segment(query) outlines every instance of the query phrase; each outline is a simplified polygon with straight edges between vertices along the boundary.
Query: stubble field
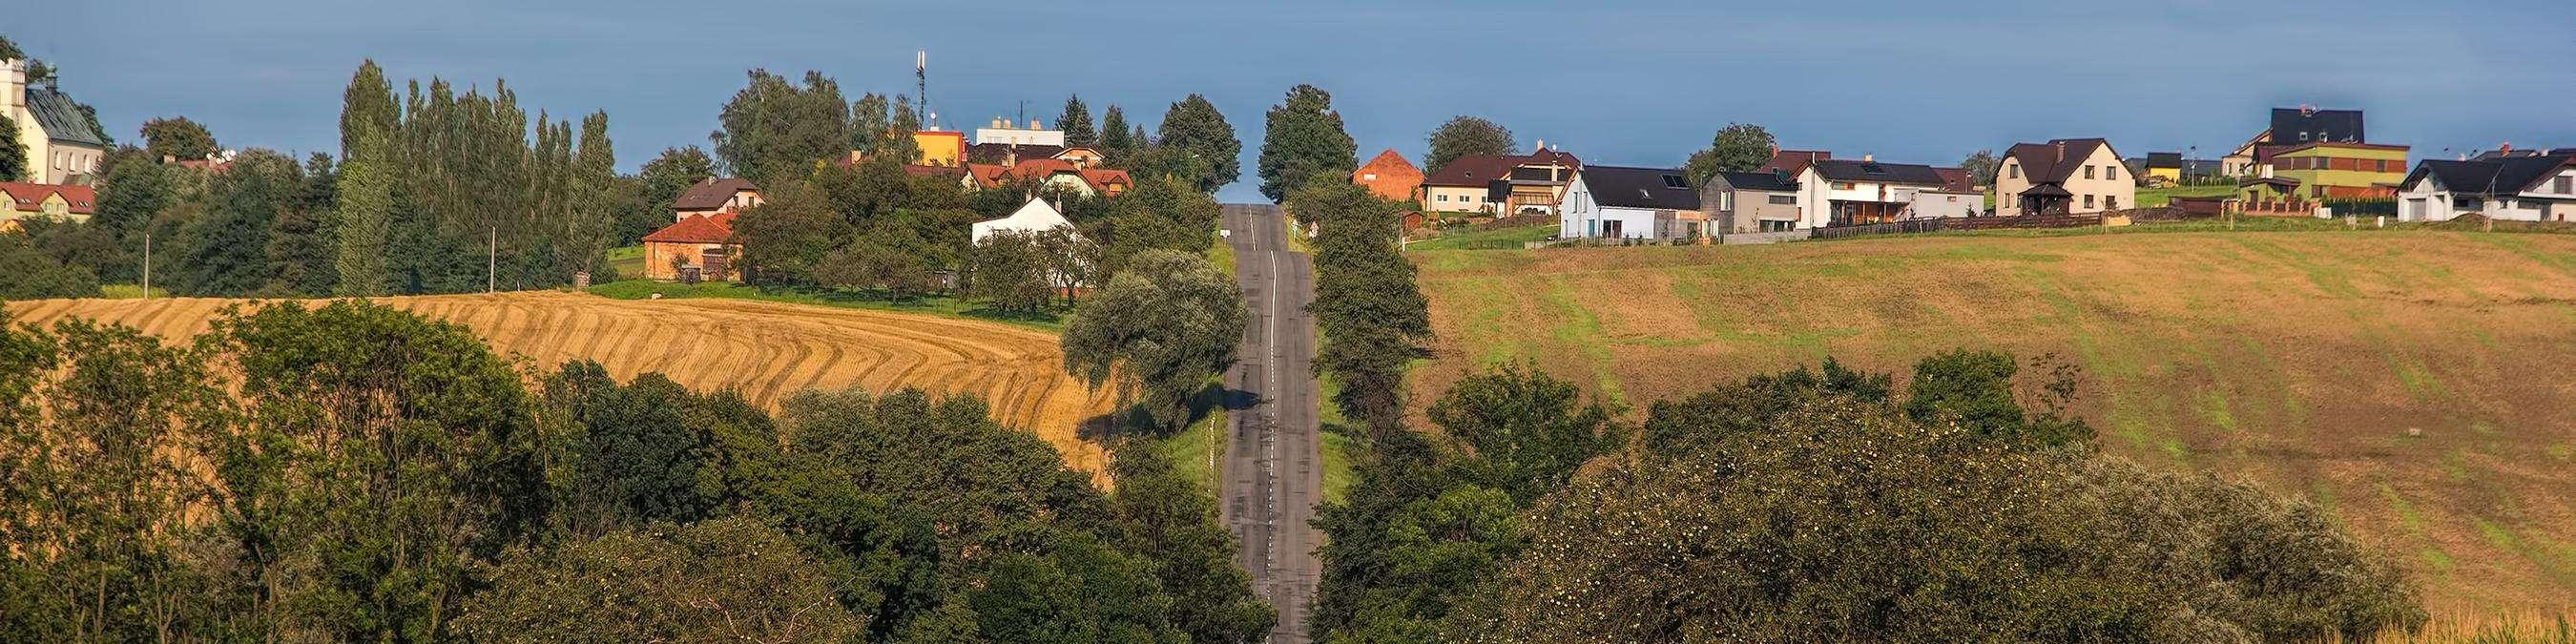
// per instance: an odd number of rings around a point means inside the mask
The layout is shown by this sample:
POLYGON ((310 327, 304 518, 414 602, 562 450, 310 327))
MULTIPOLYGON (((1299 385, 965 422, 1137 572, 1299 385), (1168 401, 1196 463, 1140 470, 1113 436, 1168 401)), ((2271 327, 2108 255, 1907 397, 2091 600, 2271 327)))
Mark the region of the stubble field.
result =
MULTIPOLYGON (((517 354, 543 370, 573 359, 597 360, 621 380, 656 371, 696 390, 734 389, 755 404, 774 409, 786 395, 802 389, 858 386, 875 392, 909 386, 937 392, 974 393, 987 399, 999 421, 1039 435, 1063 453, 1069 465, 1096 473, 1107 470, 1104 450, 1076 434, 1081 422, 1106 413, 1113 401, 1063 373, 1057 335, 995 322, 935 316, 728 299, 617 300, 582 294, 520 291, 500 294, 379 298, 380 303, 470 327, 503 355, 517 354)), ((204 332, 221 309, 245 300, 199 298, 40 300, 7 303, 18 322, 44 324, 69 315, 123 323, 166 338, 185 338, 204 332)))
POLYGON ((2367 231, 2272 233, 2153 233, 2044 238, 1918 237, 1752 247, 1618 248, 1414 252, 1439 338, 1434 358, 1413 372, 1416 408, 1471 371, 1506 362, 1531 363, 1641 414, 1646 402, 1685 395, 1745 375, 1816 363, 1827 356, 1903 378, 1917 358, 1954 348, 2004 349, 2029 360, 2046 354, 2083 369, 2077 410, 2100 430, 2104 448, 2139 460, 2242 477, 2323 505, 2412 570, 2437 613, 2576 612, 2576 236, 2367 231))

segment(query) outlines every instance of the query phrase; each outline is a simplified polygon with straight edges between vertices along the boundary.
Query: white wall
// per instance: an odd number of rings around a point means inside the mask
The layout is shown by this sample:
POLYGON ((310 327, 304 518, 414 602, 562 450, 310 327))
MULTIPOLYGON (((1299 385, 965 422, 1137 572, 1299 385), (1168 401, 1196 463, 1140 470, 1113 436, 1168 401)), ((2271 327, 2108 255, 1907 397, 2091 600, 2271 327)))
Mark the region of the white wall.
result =
POLYGON ((1580 175, 1567 187, 1560 204, 1560 239, 1603 237, 1607 222, 1617 221, 1621 227, 1619 238, 1642 239, 1654 237, 1657 210, 1600 206, 1594 200, 1586 182, 1580 175))

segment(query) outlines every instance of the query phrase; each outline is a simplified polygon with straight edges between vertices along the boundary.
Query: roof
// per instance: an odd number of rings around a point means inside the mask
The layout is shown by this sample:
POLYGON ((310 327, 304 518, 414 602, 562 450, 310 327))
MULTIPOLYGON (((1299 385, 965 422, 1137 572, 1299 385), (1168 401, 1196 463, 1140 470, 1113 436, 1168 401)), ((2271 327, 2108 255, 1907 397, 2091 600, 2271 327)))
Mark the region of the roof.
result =
POLYGON ((746 179, 736 178, 718 178, 710 177, 688 187, 675 199, 674 206, 675 210, 714 210, 722 208, 740 191, 758 191, 756 185, 746 179))
POLYGON ((1017 159, 1055 158, 1068 148, 1064 146, 1035 144, 981 143, 968 146, 966 153, 968 160, 977 163, 1000 164, 1012 158, 1014 152, 1017 159))
POLYGON ((1933 169, 1944 181, 1944 191, 1966 193, 1981 192, 1980 188, 1975 184, 1971 175, 1965 168, 1951 167, 1937 167, 1933 169))
POLYGON ((26 90, 27 107, 49 138, 54 142, 102 148, 109 144, 99 135, 100 129, 94 120, 66 95, 56 90, 30 85, 26 90))
POLYGON ((1605 207, 1650 209, 1696 210, 1700 208, 1699 195, 1684 182, 1683 171, 1675 169, 1608 166, 1593 166, 1582 169, 1578 178, 1589 190, 1595 203, 1605 207))
POLYGON ((6 193, 18 210, 33 211, 40 209, 42 204, 49 196, 60 194, 67 204, 69 212, 73 214, 90 214, 94 212, 95 194, 93 187, 84 185, 66 185, 13 182, 0 182, 0 193, 6 193))
POLYGON ((1799 188, 1793 174, 1783 172, 1765 171, 1743 172, 1729 172, 1721 171, 1715 176, 1727 186, 1739 190, 1749 190, 1783 192, 1794 192, 1799 188))
POLYGON ((1132 186, 1133 182, 1125 170, 1113 169, 1088 168, 1080 170, 1081 177, 1096 189, 1104 190, 1111 184, 1127 185, 1132 186))
POLYGON ((1098 168, 1080 168, 1064 160, 1046 158, 1022 160, 1010 167, 991 164, 970 164, 964 168, 981 186, 996 186, 1006 181, 1015 180, 1038 181, 1057 174, 1073 174, 1095 190, 1105 191, 1110 184, 1133 185, 1130 175, 1124 170, 1098 168))
POLYGON ((2059 183, 2051 182, 2049 183, 2039 183, 2030 188, 2018 193, 2025 196, 2064 197, 2070 197, 2074 195, 2059 183))
POLYGON ((649 243, 727 243, 732 235, 730 225, 736 214, 732 212, 721 212, 710 215, 693 215, 644 236, 641 241, 649 243))
POLYGON ((1413 189, 1423 183, 1424 175, 1417 167, 1394 149, 1390 148, 1383 151, 1353 171, 1350 182, 1360 185, 1379 197, 1390 200, 1404 200, 1412 198, 1413 189))
POLYGON ((1766 172, 1775 170, 1782 171, 1793 177, 1802 173, 1806 166, 1816 159, 1832 159, 1832 152, 1823 150, 1799 150, 1779 149, 1774 151, 1771 158, 1756 170, 1766 172))
POLYGON ((1546 165, 1551 163, 1579 170, 1583 167, 1581 161, 1573 155, 1552 149, 1544 149, 1530 155, 1471 155, 1461 156, 1429 174, 1422 183, 1427 186, 1486 188, 1493 179, 1507 179, 1512 170, 1523 165, 1546 165))
POLYGON ((1815 159, 1810 166, 1826 180, 1852 182, 1870 182, 1932 186, 1943 186, 1946 182, 1933 167, 1927 165, 1887 163, 1864 160, 1832 159, 1815 159))
POLYGON ((2316 141, 2350 142, 2357 143, 2367 141, 2363 112, 2356 110, 2327 110, 2301 107, 2303 108, 2274 108, 2271 113, 2270 125, 2271 143, 2302 143, 2316 141))
POLYGON ((2100 149, 2108 148, 2107 140, 2099 138, 2077 138, 2073 139, 2055 139, 2045 143, 2022 143, 2011 146, 2004 159, 2017 159, 2023 170, 2023 176, 2033 183, 2059 183, 2068 180, 2100 149))
POLYGON ((2429 174, 2452 192, 2489 195, 2519 193, 2557 175, 2559 171, 2576 161, 2576 150, 2547 156, 2523 156, 2498 158, 2487 160, 2453 161, 2428 160, 2421 162, 2403 183, 2410 186, 2429 174))
POLYGON ((2164 168, 2179 169, 2183 167, 2183 161, 2181 153, 2173 152, 2150 152, 2143 160, 2140 167, 2153 168, 2164 168))
POLYGON ((968 172, 966 168, 958 166, 907 164, 901 168, 907 175, 917 177, 957 179, 965 176, 968 172))
POLYGON ((1073 224, 1042 198, 1033 197, 1010 215, 1001 218, 975 222, 970 225, 971 240, 979 243, 992 233, 1005 231, 1035 233, 1061 228, 1071 228, 1073 224))

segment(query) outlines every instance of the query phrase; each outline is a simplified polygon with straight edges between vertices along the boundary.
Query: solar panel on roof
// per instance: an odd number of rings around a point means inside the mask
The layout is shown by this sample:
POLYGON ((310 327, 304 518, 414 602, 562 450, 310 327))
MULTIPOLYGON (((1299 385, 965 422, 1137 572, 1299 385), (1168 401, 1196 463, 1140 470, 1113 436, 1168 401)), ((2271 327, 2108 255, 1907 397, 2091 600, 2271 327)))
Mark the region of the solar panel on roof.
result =
POLYGON ((1687 184, 1680 175, 1666 174, 1661 176, 1668 188, 1687 189, 1687 184))
POLYGON ((1866 163, 1861 166, 1864 172, 1870 174, 1887 174, 1884 166, 1872 163, 1866 163))

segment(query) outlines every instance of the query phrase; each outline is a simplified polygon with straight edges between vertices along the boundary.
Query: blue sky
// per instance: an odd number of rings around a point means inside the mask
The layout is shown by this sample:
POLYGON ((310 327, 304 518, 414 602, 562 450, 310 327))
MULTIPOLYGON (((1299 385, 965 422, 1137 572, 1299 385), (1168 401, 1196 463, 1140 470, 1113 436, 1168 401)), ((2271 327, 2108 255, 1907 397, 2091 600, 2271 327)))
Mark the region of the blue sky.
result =
MULTIPOLYGON (((2057 0, 1824 2, 1238 2, 1153 0, 678 2, 647 0, 382 2, 330 0, 199 2, 80 0, 9 8, 0 32, 65 70, 64 90, 98 107, 112 134, 130 140, 143 119, 182 114, 208 124, 226 145, 332 151, 341 89, 360 58, 375 57, 396 79, 437 77, 484 86, 506 77, 527 107, 565 115, 607 109, 622 166, 630 169, 667 145, 704 144, 720 107, 754 66, 793 75, 812 68, 838 78, 846 94, 910 92, 912 51, 930 50, 932 104, 947 124, 973 125, 1020 108, 1052 118, 1067 93, 1081 93, 1096 115, 1113 102, 1148 120, 1188 92, 1204 93, 1224 111, 1246 143, 1247 170, 1261 138, 1262 111, 1298 82, 1331 90, 1364 157, 1391 146, 1418 158, 1428 130, 1454 114, 1484 115, 1512 127, 1525 147, 1541 139, 1597 163, 1676 165, 1726 122, 1761 123, 1788 146, 1947 166, 1973 150, 2053 137, 2106 136, 2127 156, 2194 146, 2212 157, 2264 126, 2267 107, 2306 104, 2367 110, 2373 140, 2416 145, 2417 158, 2511 142, 2519 147, 2576 146, 2576 10, 2563 0, 2062 2, 2057 0)), ((1224 196, 1256 199, 1249 175, 1224 196)))

